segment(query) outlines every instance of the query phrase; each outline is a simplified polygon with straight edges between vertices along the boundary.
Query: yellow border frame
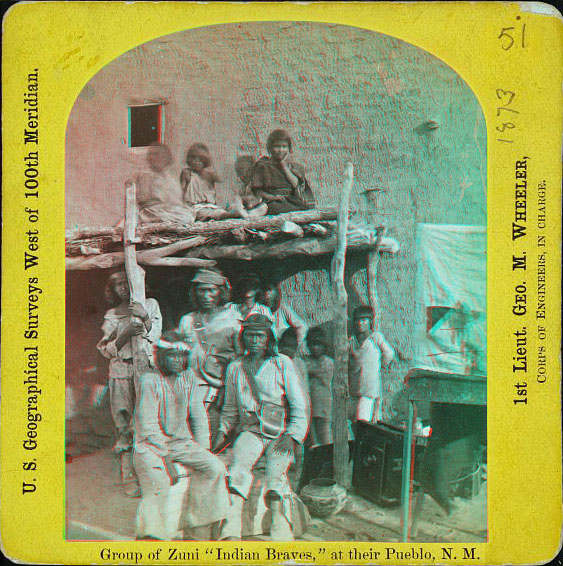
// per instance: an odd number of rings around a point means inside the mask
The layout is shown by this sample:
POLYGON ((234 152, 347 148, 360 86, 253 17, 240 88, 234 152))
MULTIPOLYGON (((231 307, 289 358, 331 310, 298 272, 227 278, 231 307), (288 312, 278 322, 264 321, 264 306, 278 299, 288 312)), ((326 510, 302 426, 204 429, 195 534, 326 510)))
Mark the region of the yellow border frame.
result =
MULTIPOLYGON (((3 58, 3 261, 2 330, 1 533, 4 552, 10 557, 29 562, 102 563, 100 549, 108 546, 117 551, 141 550, 144 562, 167 563, 146 558, 149 548, 176 546, 172 543, 153 545, 133 543, 65 542, 63 538, 64 464, 64 226, 65 130, 70 111, 78 94, 91 77, 123 52, 152 39, 186 29, 238 21, 295 20, 337 23, 364 28, 395 36, 432 53, 454 68, 476 93, 488 123, 488 205, 489 477, 489 542, 475 545, 475 560, 463 558, 463 545, 452 544, 456 563, 497 564, 508 562, 521 564, 547 561, 557 552, 561 534, 560 317, 561 234, 562 34, 561 16, 548 5, 536 3, 315 3, 307 5, 283 3, 232 4, 83 2, 39 2, 14 5, 4 17, 3 58), (21 378, 25 363, 21 321, 27 317, 28 277, 23 264, 30 226, 23 189, 23 157, 29 149, 23 142, 24 118, 22 95, 28 73, 39 67, 41 75, 41 196, 37 204, 40 210, 40 264, 34 272, 44 289, 40 297, 41 334, 37 342, 41 355, 42 408, 41 443, 34 453, 21 449, 27 419, 21 378), (545 321, 546 339, 539 338, 533 306, 523 318, 511 314, 520 273, 512 271, 512 255, 526 251, 529 259, 536 257, 538 235, 547 236, 548 315, 545 321), (527 406, 514 405, 513 332, 525 323, 530 329, 529 352, 546 345, 549 380, 540 385, 529 371, 527 406), (528 237, 512 242, 515 161, 529 156, 528 237), (519 129, 512 144, 497 143, 497 89, 517 91, 519 99, 519 129), (548 228, 542 231, 536 227, 535 186, 545 178, 548 189, 548 228), (526 23, 528 46, 503 49, 499 32, 512 25, 526 23), (32 495, 22 495, 23 462, 36 457, 38 490, 32 495), (127 31, 117 31, 117 23, 127 22, 127 31)), ((438 544, 353 543, 356 548, 418 548, 431 551, 437 563, 442 562, 438 544)), ((348 543, 325 543, 326 553, 320 559, 318 543, 299 543, 300 549, 313 551, 317 563, 334 564, 329 551, 348 547, 348 543)), ((528 282, 527 305, 535 305, 536 287, 528 282)), ((380 563, 420 564, 426 560, 380 560, 380 563)), ((273 544, 257 542, 241 544, 257 551, 273 544)), ((297 547, 291 543, 276 543, 280 550, 297 547)), ((200 543, 201 555, 209 548, 215 544, 200 543)))

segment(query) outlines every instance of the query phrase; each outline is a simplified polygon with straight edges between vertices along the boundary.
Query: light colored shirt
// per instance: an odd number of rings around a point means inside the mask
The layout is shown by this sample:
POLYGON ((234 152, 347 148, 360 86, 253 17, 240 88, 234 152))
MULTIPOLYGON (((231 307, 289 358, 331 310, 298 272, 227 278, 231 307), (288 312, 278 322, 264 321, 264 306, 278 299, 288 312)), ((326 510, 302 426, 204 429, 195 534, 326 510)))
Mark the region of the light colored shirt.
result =
POLYGON ((294 357, 292 360, 298 375, 301 379, 303 386, 308 393, 310 393, 309 386, 307 378, 307 369, 305 361, 299 357, 294 357))
POLYGON ((244 315, 241 310, 241 305, 237 303, 230 302, 226 306, 234 312, 237 316, 240 322, 252 315, 259 314, 263 315, 267 317, 273 321, 274 318, 269 308, 259 303, 255 303, 251 309, 244 315))
POLYGON ((189 174, 189 181, 185 189, 184 198, 186 204, 194 206, 196 210, 204 206, 215 208, 217 208, 217 194, 213 185, 196 173, 186 168, 183 172, 187 171, 186 178, 189 174))
MULTIPOLYGON (((254 377, 261 400, 286 407, 286 424, 285 433, 301 444, 307 434, 310 417, 310 403, 306 391, 291 359, 284 355, 280 354, 273 357, 267 358, 260 367, 254 377)), ((227 376, 226 395, 218 431, 228 433, 240 423, 241 429, 259 433, 259 422, 257 416, 259 404, 255 398, 243 367, 243 358, 239 358, 230 364, 227 369, 227 376)))
POLYGON ((350 391, 352 396, 364 396, 372 398, 379 398, 382 394, 381 365, 387 366, 393 358, 394 352, 392 348, 385 340, 381 332, 376 331, 370 335, 360 344, 356 336, 353 336, 350 340, 350 391))
POLYGON ((235 312, 228 308, 222 307, 211 315, 210 321, 203 322, 203 318, 199 312, 192 312, 182 317, 179 324, 178 331, 186 341, 193 346, 190 357, 190 367, 194 372, 197 378, 204 381, 204 368, 208 353, 224 358, 227 363, 235 358, 239 351, 238 338, 240 331, 240 322, 235 312))
MULTIPOLYGON (((132 352, 131 339, 127 340, 118 352, 116 342, 126 326, 131 322, 132 318, 130 314, 118 314, 114 307, 106 312, 102 328, 103 338, 97 343, 97 348, 104 357, 110 359, 109 368, 109 378, 133 378, 131 363, 133 356, 132 352)), ((154 368, 153 345, 161 335, 162 327, 162 318, 158 303, 155 299, 147 298, 145 308, 151 322, 151 329, 142 335, 141 347, 148 358, 150 366, 154 368)))
POLYGON ((302 344, 306 337, 308 331, 308 327, 304 320, 296 314, 292 308, 282 303, 277 310, 273 313, 274 317, 275 336, 279 339, 288 328, 292 327, 295 329, 297 338, 298 346, 302 344))
POLYGON ((179 179, 168 170, 161 173, 150 171, 142 172, 137 175, 135 179, 136 187, 136 198, 140 208, 157 204, 174 205, 183 205, 181 187, 179 179))
POLYGON ((144 374, 139 381, 139 393, 134 418, 134 447, 137 452, 142 453, 150 450, 161 457, 168 455, 172 447, 177 450, 179 444, 193 441, 187 425, 185 403, 182 403, 182 390, 181 377, 177 378, 173 385, 157 371, 152 371, 144 374))

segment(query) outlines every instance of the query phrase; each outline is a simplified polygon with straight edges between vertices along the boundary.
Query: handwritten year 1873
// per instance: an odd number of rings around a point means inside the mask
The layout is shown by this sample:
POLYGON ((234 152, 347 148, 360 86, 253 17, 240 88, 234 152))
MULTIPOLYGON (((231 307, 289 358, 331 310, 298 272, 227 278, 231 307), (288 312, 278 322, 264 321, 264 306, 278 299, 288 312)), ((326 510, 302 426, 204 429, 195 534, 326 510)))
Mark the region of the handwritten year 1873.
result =
MULTIPOLYGON (((501 102, 496 109, 496 115, 499 122, 495 130, 505 135, 496 139, 497 141, 507 143, 514 143, 510 132, 516 128, 515 119, 519 112, 512 104, 517 94, 514 91, 497 88, 496 93, 497 100, 501 102)), ((499 40, 501 48, 505 51, 513 49, 523 49, 527 48, 526 25, 522 20, 519 14, 516 18, 517 22, 512 26, 502 28, 497 38, 499 40)))
MULTIPOLYGON (((515 118, 519 111, 512 107, 512 103, 517 94, 510 90, 505 90, 498 87, 496 91, 497 99, 501 102, 497 107, 497 118, 500 123, 496 126, 496 130, 505 135, 501 138, 497 138, 497 141, 508 143, 514 142, 511 138, 511 130, 516 129, 515 118)), ((497 38, 499 40, 501 48, 505 51, 512 49, 524 49, 528 46, 526 40, 526 25, 522 20, 521 16, 516 16, 516 21, 515 25, 502 28, 497 38)))

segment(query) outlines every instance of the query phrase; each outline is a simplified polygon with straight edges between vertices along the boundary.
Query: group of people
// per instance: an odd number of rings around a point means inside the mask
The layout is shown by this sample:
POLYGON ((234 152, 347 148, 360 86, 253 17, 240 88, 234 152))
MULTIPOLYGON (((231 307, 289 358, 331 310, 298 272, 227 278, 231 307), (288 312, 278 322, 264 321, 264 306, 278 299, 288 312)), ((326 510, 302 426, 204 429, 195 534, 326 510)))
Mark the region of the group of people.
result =
MULTIPOLYGON (((332 393, 333 361, 328 354, 327 338, 321 327, 310 328, 284 301, 278 284, 263 285, 254 273, 239 279, 232 302, 230 282, 217 268, 199 269, 191 281, 189 292, 193 310, 182 317, 176 330, 162 334, 162 323, 158 302, 148 298, 144 306, 130 301, 129 287, 124 270, 111 275, 105 292, 114 305, 105 316, 98 350, 109 359, 109 385, 111 408, 118 436, 114 450, 120 455, 122 479, 127 494, 141 496, 137 517, 138 538, 174 539, 181 536, 181 528, 214 528, 216 538, 239 541, 242 533, 242 509, 253 482, 253 469, 262 456, 265 461, 264 502, 271 512, 270 536, 276 540, 292 540, 291 493, 286 473, 303 444, 330 444, 332 440, 332 393), (136 376, 133 355, 145 357, 149 371, 136 376), (189 483, 181 504, 175 494, 189 473, 189 483), (226 466, 220 453, 228 453, 230 465, 226 466)), ((350 388, 357 412, 356 418, 373 422, 380 418, 382 393, 381 366, 390 363, 394 353, 381 334, 373 330, 373 310, 369 307, 359 307, 354 313, 354 333, 350 341, 350 388)))
POLYGON ((314 208, 314 196, 305 176, 304 166, 291 160, 292 140, 287 131, 279 129, 269 135, 266 146, 268 154, 255 162, 251 156, 241 156, 234 166, 241 185, 237 195, 232 201, 219 203, 218 185, 221 181, 214 168, 210 150, 204 143, 194 143, 187 149, 185 166, 178 177, 174 169, 173 157, 169 147, 157 142, 148 148, 147 155, 148 170, 138 174, 135 179, 140 221, 145 223, 154 222, 169 222, 184 225, 197 221, 222 220, 229 218, 248 218, 314 208))

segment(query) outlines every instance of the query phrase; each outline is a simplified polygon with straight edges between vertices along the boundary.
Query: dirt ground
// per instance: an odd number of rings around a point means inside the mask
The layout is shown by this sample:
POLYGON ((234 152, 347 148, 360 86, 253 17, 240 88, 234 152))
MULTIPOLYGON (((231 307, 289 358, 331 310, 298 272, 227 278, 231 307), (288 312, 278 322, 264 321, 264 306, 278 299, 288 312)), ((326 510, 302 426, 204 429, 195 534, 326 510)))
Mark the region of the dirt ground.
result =
MULTIPOLYGON (((75 458, 66 463, 66 510, 67 540, 131 540, 135 538, 135 516, 139 500, 125 495, 119 483, 119 470, 117 461, 108 447, 91 454, 75 458)), ((400 538, 400 507, 383 508, 351 492, 346 506, 341 513, 326 519, 312 518, 307 531, 299 540, 318 541, 355 541, 398 542, 400 538)), ((412 538, 412 542, 449 542, 477 543, 487 541, 486 482, 482 485, 479 495, 470 500, 458 498, 454 500, 453 510, 448 517, 429 496, 425 494, 418 524, 418 532, 412 538)))

